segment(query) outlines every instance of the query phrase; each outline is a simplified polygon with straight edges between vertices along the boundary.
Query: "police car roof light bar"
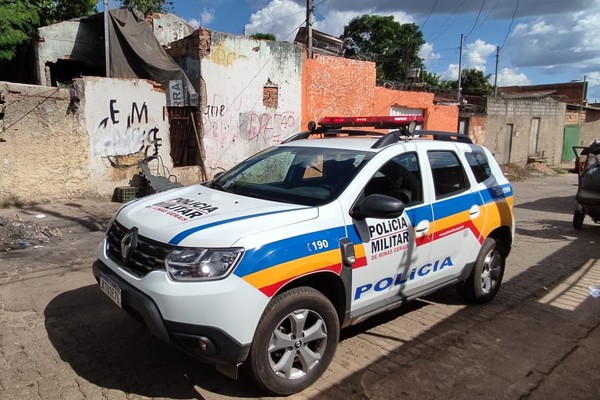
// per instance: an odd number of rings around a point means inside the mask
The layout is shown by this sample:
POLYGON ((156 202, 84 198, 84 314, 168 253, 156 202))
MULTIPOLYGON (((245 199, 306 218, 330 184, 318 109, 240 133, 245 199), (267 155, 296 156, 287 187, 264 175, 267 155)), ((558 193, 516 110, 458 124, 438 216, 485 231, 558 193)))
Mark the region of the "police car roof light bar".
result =
POLYGON ((384 129, 391 129, 407 127, 413 122, 416 124, 422 124, 425 119, 421 116, 375 116, 353 117, 337 117, 324 117, 319 121, 319 125, 324 128, 333 129, 347 127, 370 127, 384 129))

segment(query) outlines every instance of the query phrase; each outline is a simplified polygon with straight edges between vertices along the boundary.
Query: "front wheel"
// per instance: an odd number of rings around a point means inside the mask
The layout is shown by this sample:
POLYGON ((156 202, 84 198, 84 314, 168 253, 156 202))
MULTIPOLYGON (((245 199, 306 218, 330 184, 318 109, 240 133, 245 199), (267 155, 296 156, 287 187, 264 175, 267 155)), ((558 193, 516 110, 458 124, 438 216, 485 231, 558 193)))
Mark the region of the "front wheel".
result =
POLYGON ((505 253, 501 242, 493 238, 489 237, 484 242, 477 257, 475 265, 469 277, 464 281, 457 285, 459 292, 469 301, 475 303, 486 303, 492 300, 499 290, 503 277, 505 266, 505 253))
POLYGON ((319 292, 309 287, 300 287, 285 292, 272 299, 265 310, 256 330, 247 365, 251 376, 258 386, 275 395, 287 395, 301 391, 316 381, 324 372, 333 358, 339 338, 339 321, 337 313, 331 302, 319 292))

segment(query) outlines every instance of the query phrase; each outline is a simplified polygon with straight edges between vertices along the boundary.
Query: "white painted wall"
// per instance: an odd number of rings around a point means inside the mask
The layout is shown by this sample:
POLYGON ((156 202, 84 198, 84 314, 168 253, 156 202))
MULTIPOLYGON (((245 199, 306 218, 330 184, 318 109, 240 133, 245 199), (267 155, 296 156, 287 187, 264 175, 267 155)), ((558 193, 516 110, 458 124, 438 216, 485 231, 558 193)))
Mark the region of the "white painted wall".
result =
POLYGON ((300 130, 301 112, 301 102, 302 60, 300 50, 295 46, 286 42, 257 41, 247 37, 211 32, 211 45, 209 55, 201 60, 201 73, 206 89, 206 106, 203 112, 203 129, 206 160, 209 176, 232 166, 260 150, 279 142, 300 130), (275 109, 263 106, 263 88, 269 81, 278 87, 278 107, 275 109))
POLYGON ((156 153, 161 157, 166 167, 172 169, 170 153, 169 126, 166 109, 166 97, 163 91, 144 80, 124 79, 112 79, 93 77, 86 77, 77 81, 83 87, 80 91, 83 95, 81 107, 86 128, 89 135, 90 167, 90 180, 96 191, 102 194, 111 194, 116 186, 126 186, 131 178, 138 170, 137 164, 146 156, 150 156, 156 153))

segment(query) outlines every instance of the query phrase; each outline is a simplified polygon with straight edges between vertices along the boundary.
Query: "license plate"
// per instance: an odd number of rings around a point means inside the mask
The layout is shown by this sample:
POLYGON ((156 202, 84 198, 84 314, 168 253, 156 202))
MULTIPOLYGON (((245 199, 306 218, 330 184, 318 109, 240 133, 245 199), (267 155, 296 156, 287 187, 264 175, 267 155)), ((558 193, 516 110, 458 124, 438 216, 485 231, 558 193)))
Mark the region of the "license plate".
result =
POLYGON ((99 282, 100 288, 104 293, 120 307, 122 308, 121 297, 121 288, 109 278, 105 274, 100 274, 100 278, 99 282))

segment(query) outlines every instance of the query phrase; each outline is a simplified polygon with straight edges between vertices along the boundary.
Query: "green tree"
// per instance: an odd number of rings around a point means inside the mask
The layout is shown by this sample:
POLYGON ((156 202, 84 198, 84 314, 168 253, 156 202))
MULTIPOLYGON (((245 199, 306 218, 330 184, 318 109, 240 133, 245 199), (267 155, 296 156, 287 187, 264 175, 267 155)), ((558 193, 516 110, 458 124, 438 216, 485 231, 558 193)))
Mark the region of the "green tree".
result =
POLYGON ((0 0, 0 60, 7 61, 14 58, 18 47, 23 44, 34 35, 37 28, 43 26, 60 21, 88 15, 96 12, 96 0, 0 0))
MULTIPOLYGON (((461 89, 462 93, 484 95, 490 95, 494 93, 493 87, 490 83, 491 74, 485 75, 482 70, 474 69, 465 69, 461 71, 461 89)), ((458 82, 454 81, 453 87, 458 88, 458 82)))
POLYGON ((96 7, 97 1, 95 0, 58 0, 54 1, 47 1, 44 3, 49 3, 49 13, 46 20, 41 19, 42 25, 71 19, 91 15, 98 12, 96 7))
POLYGON ((276 38, 274 34, 268 33, 255 33, 251 35, 251 38, 257 40, 267 40, 276 41, 276 38))
POLYGON ((346 57, 356 59, 376 61, 377 81, 380 85, 387 81, 396 81, 405 82, 408 68, 423 68, 423 61, 418 54, 421 45, 425 43, 422 33, 414 23, 402 24, 394 20, 394 16, 362 15, 351 20, 349 24, 344 27, 344 31, 341 37, 346 43, 346 57))
POLYGON ((15 57, 17 47, 27 41, 29 37, 35 33, 35 29, 39 26, 40 20, 37 9, 32 2, 24 0, 0 0, 0 61, 5 61, 10 60, 15 57))
POLYGON ((122 0, 121 2, 123 6, 127 7, 131 7, 136 9, 141 12, 145 15, 149 13, 163 13, 172 12, 174 9, 173 5, 173 1, 161 0, 122 0))
POLYGON ((442 91, 447 91, 453 89, 453 83, 454 82, 442 79, 440 74, 437 74, 426 71, 424 71, 423 76, 423 80, 428 88, 431 90, 442 91))

